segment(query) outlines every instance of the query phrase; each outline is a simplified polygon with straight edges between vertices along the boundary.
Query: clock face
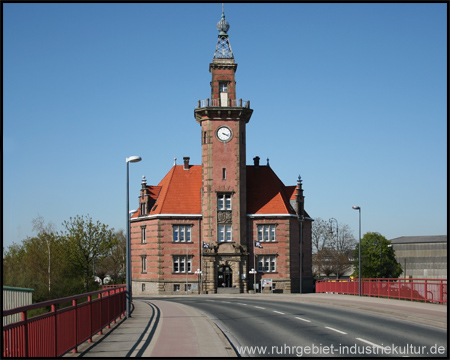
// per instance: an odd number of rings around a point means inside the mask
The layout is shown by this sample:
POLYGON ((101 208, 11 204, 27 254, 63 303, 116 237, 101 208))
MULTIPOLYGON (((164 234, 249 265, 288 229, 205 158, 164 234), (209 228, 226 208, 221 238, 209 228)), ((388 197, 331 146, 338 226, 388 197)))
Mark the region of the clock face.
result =
POLYGON ((218 139, 224 142, 225 142, 229 141, 232 137, 232 133, 231 129, 226 126, 220 126, 217 131, 217 135, 218 139))

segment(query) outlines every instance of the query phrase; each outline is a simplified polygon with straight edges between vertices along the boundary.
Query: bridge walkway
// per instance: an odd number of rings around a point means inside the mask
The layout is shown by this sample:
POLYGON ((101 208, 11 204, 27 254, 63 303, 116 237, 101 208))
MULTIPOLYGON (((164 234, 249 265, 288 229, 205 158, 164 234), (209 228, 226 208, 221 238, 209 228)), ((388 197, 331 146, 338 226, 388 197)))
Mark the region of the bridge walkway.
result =
MULTIPOLYGON (((142 357, 235 357, 236 354, 227 339, 219 329, 208 317, 197 310, 185 305, 172 302, 163 301, 166 296, 153 296, 147 299, 141 298, 133 300, 132 316, 128 319, 124 318, 109 329, 105 329, 104 335, 94 335, 92 343, 84 343, 78 347, 78 353, 68 353, 64 357, 142 357)), ((248 297, 273 300, 320 304, 340 308, 344 308, 387 316, 403 320, 416 322, 447 329, 447 305, 442 305, 372 297, 321 293, 307 294, 231 294, 187 295, 191 297, 222 297, 241 299, 248 297)))

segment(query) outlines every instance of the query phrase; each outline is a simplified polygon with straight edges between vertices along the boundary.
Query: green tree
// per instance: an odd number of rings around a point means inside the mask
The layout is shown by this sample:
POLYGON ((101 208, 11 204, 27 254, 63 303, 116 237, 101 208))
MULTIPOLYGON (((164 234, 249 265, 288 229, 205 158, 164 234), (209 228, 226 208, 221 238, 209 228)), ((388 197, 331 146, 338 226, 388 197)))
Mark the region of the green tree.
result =
MULTIPOLYGON (((361 270, 362 278, 397 278, 402 272, 402 268, 395 258, 395 252, 390 243, 391 242, 379 233, 375 232, 368 232, 361 238, 361 270)), ((357 243, 354 254, 354 269, 353 276, 359 277, 359 245, 357 243)))
POLYGON ((104 257, 108 256, 111 249, 118 244, 118 239, 113 229, 109 229, 107 225, 103 224, 98 221, 94 223, 92 219, 88 214, 86 217, 77 215, 74 219, 71 217, 69 221, 64 221, 63 225, 65 229, 61 234, 63 241, 67 247, 69 255, 69 260, 72 266, 73 270, 81 275, 83 279, 84 291, 94 290, 97 286, 93 280, 94 263, 102 261, 104 257))
POLYGON ((67 248, 60 237, 54 232, 54 228, 52 224, 45 224, 44 219, 39 215, 33 222, 33 230, 37 231, 37 235, 33 237, 27 237, 20 245, 16 244, 9 246, 3 257, 3 284, 9 286, 29 288, 34 289, 33 296, 33 302, 39 302, 77 294, 82 292, 83 288, 83 283, 78 274, 72 271, 72 267, 68 259, 68 253, 67 248))
POLYGON ((126 273, 126 237, 124 232, 125 231, 121 229, 115 233, 117 240, 117 244, 111 248, 108 255, 96 264, 95 269, 96 269, 95 274, 103 280, 106 275, 108 275, 112 278, 112 282, 109 284, 121 284, 125 283, 126 273))

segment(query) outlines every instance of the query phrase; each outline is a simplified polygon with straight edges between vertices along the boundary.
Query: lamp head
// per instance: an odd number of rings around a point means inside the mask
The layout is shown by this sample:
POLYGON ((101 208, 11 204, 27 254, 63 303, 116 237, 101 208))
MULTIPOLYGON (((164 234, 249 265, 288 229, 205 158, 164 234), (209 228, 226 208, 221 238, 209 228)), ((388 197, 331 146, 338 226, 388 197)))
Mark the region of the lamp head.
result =
POLYGON ((133 156, 126 158, 126 160, 127 164, 128 162, 132 162, 132 163, 141 161, 142 159, 141 157, 137 156, 133 156))
POLYGON ((358 206, 352 206, 352 208, 356 210, 360 210, 360 207, 358 206))

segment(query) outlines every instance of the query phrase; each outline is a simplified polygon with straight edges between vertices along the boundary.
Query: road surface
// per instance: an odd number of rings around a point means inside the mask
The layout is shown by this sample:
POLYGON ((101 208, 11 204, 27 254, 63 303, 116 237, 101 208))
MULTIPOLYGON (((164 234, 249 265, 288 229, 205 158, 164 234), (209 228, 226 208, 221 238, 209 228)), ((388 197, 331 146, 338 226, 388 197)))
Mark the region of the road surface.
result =
POLYGON ((447 357, 447 330, 431 326, 353 310, 323 305, 262 299, 218 297, 166 297, 163 301, 173 301, 193 307, 210 317, 220 328, 229 339, 240 356, 274 357, 279 356, 309 357, 316 356, 358 356, 421 357, 434 356, 447 357))

